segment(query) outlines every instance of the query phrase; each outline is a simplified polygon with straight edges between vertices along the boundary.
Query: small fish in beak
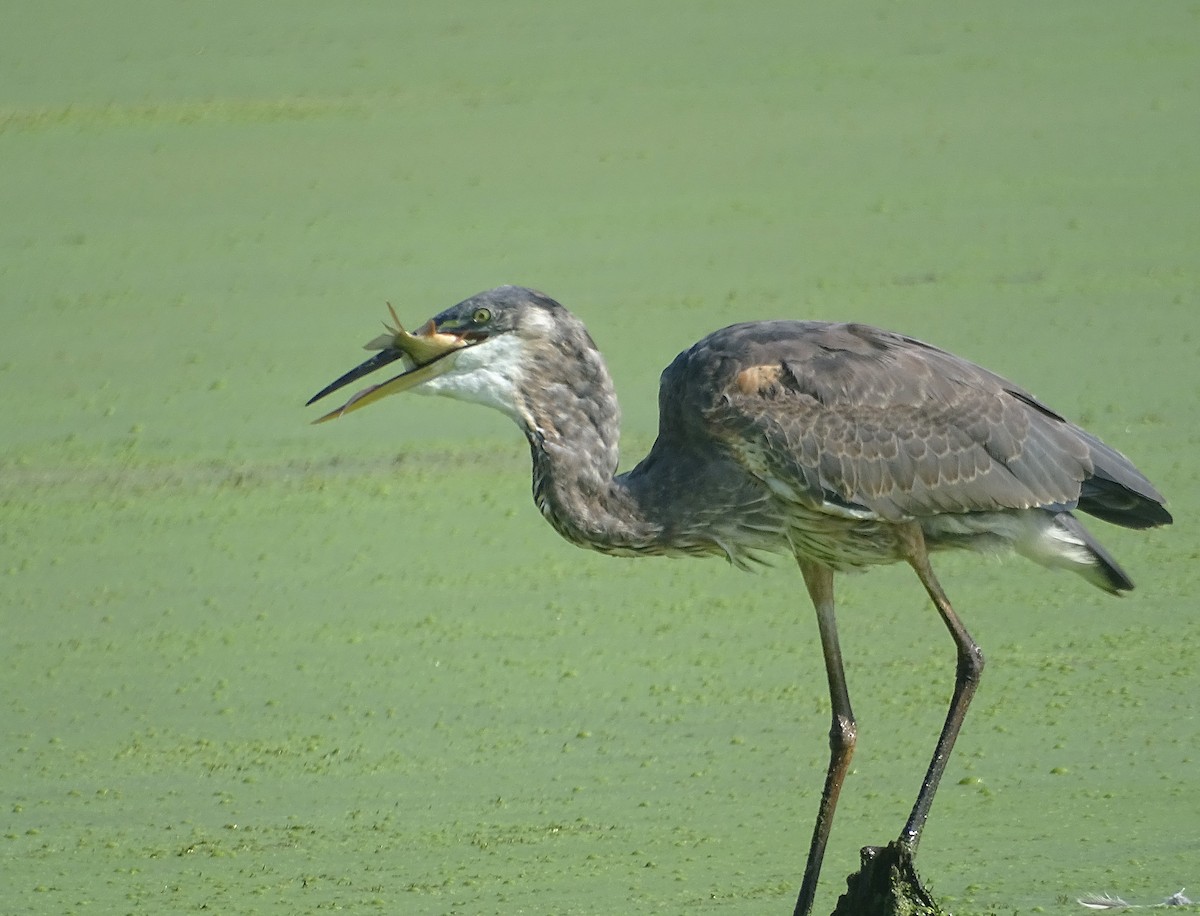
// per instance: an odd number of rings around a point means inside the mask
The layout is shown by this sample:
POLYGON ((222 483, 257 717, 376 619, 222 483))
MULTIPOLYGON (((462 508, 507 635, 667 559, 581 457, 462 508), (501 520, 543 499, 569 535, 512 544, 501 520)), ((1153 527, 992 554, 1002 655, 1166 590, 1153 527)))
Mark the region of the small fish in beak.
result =
POLYGON ((414 334, 407 331, 400 322, 394 308, 388 303, 394 326, 384 323, 387 333, 380 335, 364 345, 364 349, 381 351, 321 390, 307 402, 307 406, 335 391, 399 359, 405 368, 404 372, 383 383, 369 387, 358 392, 340 407, 318 418, 314 423, 335 419, 389 395, 405 391, 439 375, 451 366, 451 362, 443 360, 446 356, 468 345, 469 341, 455 334, 440 332, 432 318, 414 334))

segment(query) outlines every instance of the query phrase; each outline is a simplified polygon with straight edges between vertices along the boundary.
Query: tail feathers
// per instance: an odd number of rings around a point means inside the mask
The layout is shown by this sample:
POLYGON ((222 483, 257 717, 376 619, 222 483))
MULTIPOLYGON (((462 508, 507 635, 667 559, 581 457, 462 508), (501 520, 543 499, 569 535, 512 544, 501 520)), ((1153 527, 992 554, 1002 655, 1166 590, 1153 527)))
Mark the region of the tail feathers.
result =
POLYGON ((1070 512, 1045 513, 1037 534, 1014 545, 1019 553, 1046 567, 1068 569, 1077 573, 1097 587, 1115 595, 1134 588, 1133 582, 1115 560, 1070 512))
POLYGON ((1083 430, 1078 430, 1089 446, 1093 463, 1093 475, 1082 483, 1077 508, 1107 522, 1129 528, 1142 529, 1171 524, 1174 519, 1164 505, 1164 498, 1149 481, 1126 457, 1083 430))
POLYGON ((1171 524, 1174 519, 1163 504, 1160 496, 1137 492, 1116 481, 1110 479, 1099 472, 1082 484, 1078 505, 1079 509, 1107 522, 1129 528, 1144 529, 1171 524))

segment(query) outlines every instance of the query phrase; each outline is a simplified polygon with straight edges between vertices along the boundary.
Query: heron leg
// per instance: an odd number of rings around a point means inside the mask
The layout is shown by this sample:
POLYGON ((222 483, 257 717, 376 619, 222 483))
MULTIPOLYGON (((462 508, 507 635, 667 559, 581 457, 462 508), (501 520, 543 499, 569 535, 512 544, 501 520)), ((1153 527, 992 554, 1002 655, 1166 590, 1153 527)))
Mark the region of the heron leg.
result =
POLYGON ((820 871, 839 794, 850 764, 856 741, 856 725, 850 703, 836 627, 833 591, 833 571, 827 567, 799 557, 797 559, 816 612, 831 698, 832 716, 830 743, 831 756, 794 916, 808 916, 814 901, 820 871))
POLYGON ((957 653, 956 681, 948 712, 933 755, 913 808, 898 840, 911 852, 915 854, 933 799, 969 706, 977 688, 984 665, 984 655, 953 609, 931 567, 922 531, 914 522, 904 531, 906 558, 920 579, 955 642, 957 653))

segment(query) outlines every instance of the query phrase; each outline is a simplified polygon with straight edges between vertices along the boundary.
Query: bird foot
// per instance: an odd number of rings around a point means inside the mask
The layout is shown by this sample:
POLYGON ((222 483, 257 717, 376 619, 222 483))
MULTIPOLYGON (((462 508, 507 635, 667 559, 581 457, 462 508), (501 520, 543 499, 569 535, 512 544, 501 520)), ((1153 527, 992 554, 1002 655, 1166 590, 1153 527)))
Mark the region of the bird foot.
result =
POLYGON ((901 843, 893 842, 885 847, 863 847, 860 852, 861 869, 847 878, 847 891, 840 898, 832 916, 947 916, 922 885, 915 869, 911 852, 901 843))

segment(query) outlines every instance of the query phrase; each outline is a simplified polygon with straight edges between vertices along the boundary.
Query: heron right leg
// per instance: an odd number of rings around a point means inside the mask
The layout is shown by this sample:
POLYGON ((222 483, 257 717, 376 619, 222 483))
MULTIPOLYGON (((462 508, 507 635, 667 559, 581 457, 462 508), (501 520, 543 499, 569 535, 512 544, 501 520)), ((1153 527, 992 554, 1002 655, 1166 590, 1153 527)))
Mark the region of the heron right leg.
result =
POLYGON ((836 627, 833 591, 833 571, 827 567, 797 556, 798 563, 816 611, 831 699, 832 719, 830 734, 831 756, 803 878, 793 916, 808 916, 814 901, 820 871, 840 791, 851 761, 856 741, 856 725, 850 703, 836 627))
POLYGON ((978 686, 984 665, 984 655, 950 604, 930 565, 923 535, 919 527, 914 523, 904 533, 908 561, 920 579, 955 642, 957 653, 956 679, 951 701, 944 724, 916 801, 899 839, 911 854, 915 854, 935 794, 969 706, 978 686))

